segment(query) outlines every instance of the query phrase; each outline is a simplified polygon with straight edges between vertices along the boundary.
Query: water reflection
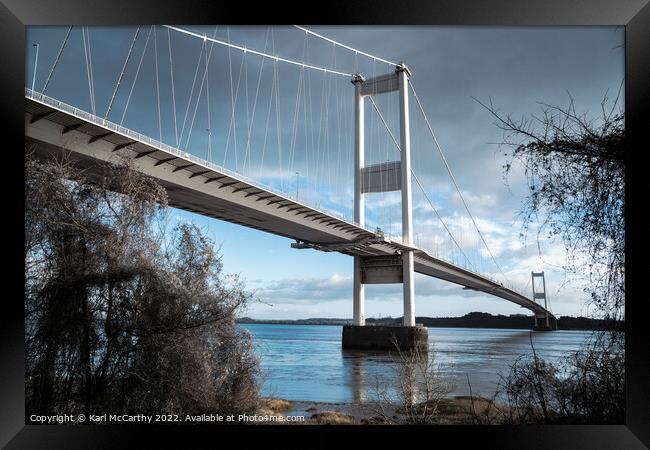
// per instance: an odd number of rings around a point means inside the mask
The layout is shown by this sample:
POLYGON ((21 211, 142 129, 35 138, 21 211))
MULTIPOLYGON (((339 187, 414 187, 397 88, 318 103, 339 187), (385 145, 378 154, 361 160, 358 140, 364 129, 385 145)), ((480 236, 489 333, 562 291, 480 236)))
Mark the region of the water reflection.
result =
POLYGON ((343 350, 343 357, 344 369, 350 372, 350 383, 352 390, 352 396, 355 404, 364 404, 367 398, 367 382, 366 382, 364 354, 360 352, 355 352, 347 350, 343 350))
POLYGON ((341 349, 341 354, 343 365, 342 377, 346 378, 345 384, 350 386, 353 403, 361 404, 376 400, 378 396, 395 395, 395 379, 399 374, 398 357, 393 352, 341 349))
POLYGON ((380 399, 400 400, 400 402, 408 398, 414 403, 418 398, 418 386, 422 381, 422 375, 426 368, 429 361, 427 353, 419 354, 417 361, 415 355, 406 352, 399 356, 396 352, 356 350, 341 350, 343 364, 343 377, 347 377, 346 385, 350 386, 352 401, 356 404, 362 404, 380 399))

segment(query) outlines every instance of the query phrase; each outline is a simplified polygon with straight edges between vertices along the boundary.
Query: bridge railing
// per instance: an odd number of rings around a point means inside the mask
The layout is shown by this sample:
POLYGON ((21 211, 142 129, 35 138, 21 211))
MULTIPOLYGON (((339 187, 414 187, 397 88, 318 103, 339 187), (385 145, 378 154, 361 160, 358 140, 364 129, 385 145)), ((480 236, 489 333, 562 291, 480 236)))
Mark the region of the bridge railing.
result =
MULTIPOLYGON (((102 127, 114 132, 144 143, 148 145, 184 158, 213 170, 223 173, 231 177, 278 196, 331 216, 337 218, 365 229, 352 220, 338 213, 328 210, 324 210, 319 207, 289 197, 284 193, 232 170, 199 157, 127 128, 51 97, 25 87, 25 96, 32 99, 73 115, 88 122, 102 127)), ((366 230, 372 232, 372 230, 366 230)))

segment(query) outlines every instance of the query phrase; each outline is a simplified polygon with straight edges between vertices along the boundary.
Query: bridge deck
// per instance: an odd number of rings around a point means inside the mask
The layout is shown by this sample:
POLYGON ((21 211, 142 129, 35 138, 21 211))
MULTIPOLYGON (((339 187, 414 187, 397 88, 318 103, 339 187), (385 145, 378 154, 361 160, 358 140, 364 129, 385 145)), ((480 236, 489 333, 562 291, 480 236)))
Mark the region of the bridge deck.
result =
POLYGON ((98 170, 97 161, 114 162, 117 153, 127 153, 133 155, 137 169, 155 178, 166 188, 171 206, 297 240, 306 246, 325 251, 336 251, 350 255, 375 256, 395 255, 406 249, 414 251, 415 272, 441 279, 508 300, 532 311, 540 317, 547 313, 545 309, 534 301, 487 278, 432 256, 420 249, 403 245, 342 218, 300 202, 229 170, 51 98, 26 90, 25 117, 25 139, 37 154, 67 152, 80 166, 89 170, 98 170))

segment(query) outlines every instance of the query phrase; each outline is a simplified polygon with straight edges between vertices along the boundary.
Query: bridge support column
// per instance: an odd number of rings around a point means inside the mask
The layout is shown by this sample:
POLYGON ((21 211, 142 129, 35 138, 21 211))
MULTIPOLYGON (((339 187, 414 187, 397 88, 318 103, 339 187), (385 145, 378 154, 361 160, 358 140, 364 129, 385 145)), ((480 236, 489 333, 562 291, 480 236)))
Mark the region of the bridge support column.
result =
MULTIPOLYGON (((412 210, 411 177, 410 136, 409 106, 408 97, 408 79, 410 72, 405 65, 399 64, 396 69, 398 79, 400 112, 401 185, 402 207, 402 240, 404 245, 411 245, 412 229, 412 210)), ((403 326, 415 326, 414 264, 412 251, 406 251, 402 253, 403 263, 403 299, 404 305, 403 326)))
POLYGON ((357 255, 354 256, 353 293, 353 324, 356 326, 365 326, 365 287, 362 281, 361 257, 357 255))
MULTIPOLYGON (((364 165, 365 140, 364 131, 364 98, 362 94, 362 86, 364 79, 362 75, 356 74, 352 81, 355 87, 355 161, 354 184, 355 189, 354 204, 354 220, 363 228, 365 224, 364 197, 361 172, 364 165)), ((356 327, 365 325, 365 290, 362 278, 361 259, 359 255, 354 256, 353 291, 353 323, 356 327)))
POLYGON ((415 304, 414 283, 414 271, 413 252, 409 251, 402 254, 403 268, 403 326, 412 327, 416 326, 415 319, 415 304))

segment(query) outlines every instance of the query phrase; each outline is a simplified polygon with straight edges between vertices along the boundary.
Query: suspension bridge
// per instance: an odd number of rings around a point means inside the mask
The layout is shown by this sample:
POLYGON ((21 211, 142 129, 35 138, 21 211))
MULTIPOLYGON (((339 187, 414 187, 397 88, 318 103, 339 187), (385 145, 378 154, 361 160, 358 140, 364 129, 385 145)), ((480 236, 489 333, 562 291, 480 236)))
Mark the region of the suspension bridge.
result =
POLYGON ((67 153, 93 177, 101 173, 118 155, 132 157, 136 168, 166 187, 170 206, 292 239, 292 248, 344 253, 353 257, 353 325, 343 329, 344 347, 381 347, 394 335, 405 348, 426 343, 426 328, 416 326, 414 276, 416 272, 507 300, 533 312, 535 330, 553 330, 556 323, 548 304, 543 273, 531 273, 532 297, 513 285, 499 265, 454 176, 415 87, 409 67, 370 54, 297 25, 292 30, 304 39, 299 58, 285 55, 276 46, 275 31, 269 27, 258 49, 233 41, 227 28, 225 36, 212 34, 177 26, 138 27, 118 50, 91 38, 91 27, 68 27, 59 46, 51 51, 52 64, 42 73, 43 85, 36 90, 38 46, 30 86, 25 88, 25 134, 28 145, 39 155, 67 153), (414 112, 422 120, 415 145, 436 151, 449 178, 462 218, 444 214, 426 185, 426 174, 416 172, 412 159, 414 112), (401 283, 403 287, 403 327, 365 327, 365 284, 401 283), (100 44, 116 58, 124 51, 119 65, 98 54, 100 44), (317 61, 316 41, 325 47, 329 62, 317 61), (419 233, 414 233, 414 209, 418 218, 429 215, 419 233), (413 205, 414 190, 421 197, 416 209, 413 205), (296 174, 295 195, 289 178, 296 174), (297 191, 301 173, 303 193, 297 191), (340 51, 353 56, 346 60, 340 51))

